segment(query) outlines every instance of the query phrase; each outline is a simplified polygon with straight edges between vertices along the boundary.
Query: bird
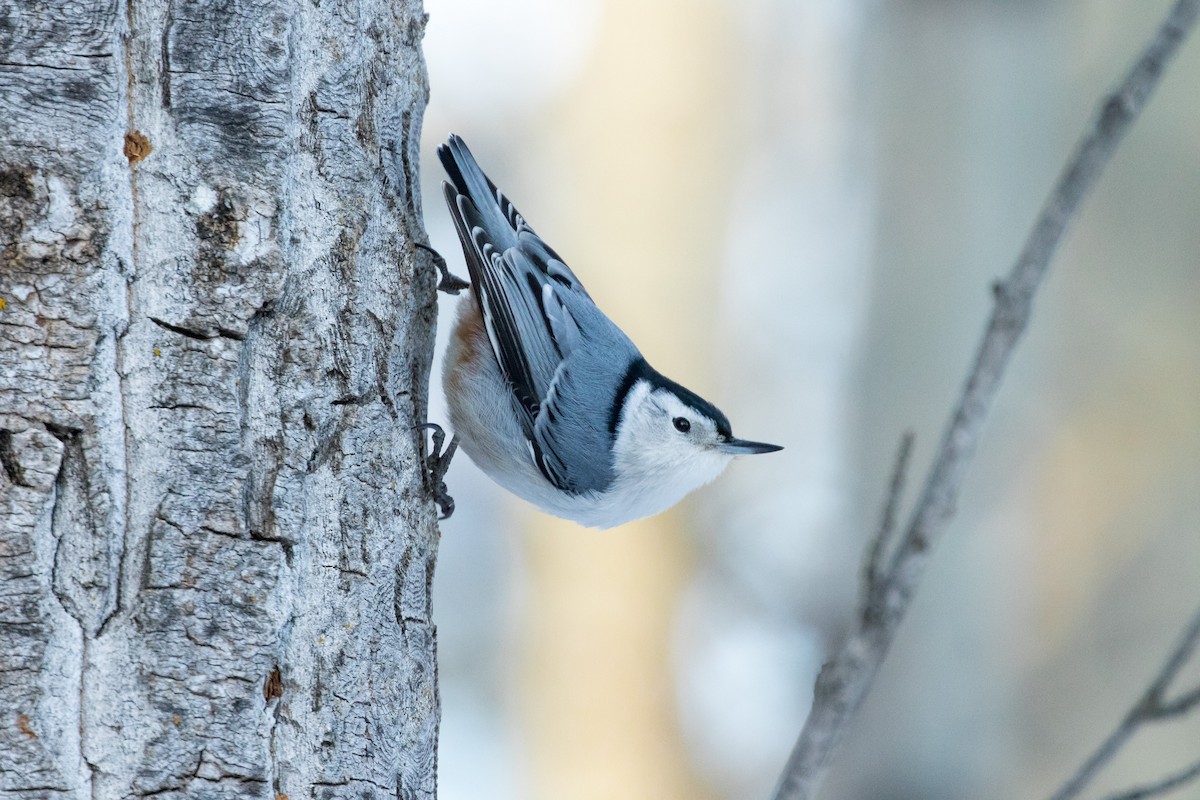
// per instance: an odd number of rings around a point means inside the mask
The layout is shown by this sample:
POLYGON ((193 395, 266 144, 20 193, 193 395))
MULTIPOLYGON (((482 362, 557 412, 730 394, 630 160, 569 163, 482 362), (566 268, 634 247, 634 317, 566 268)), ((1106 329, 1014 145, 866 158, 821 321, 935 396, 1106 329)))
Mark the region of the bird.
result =
MULTIPOLYGON (((470 292, 460 300, 443 364, 443 386, 454 436, 434 474, 442 496, 448 459, 459 446, 492 481, 547 513, 593 528, 609 528, 664 511, 694 490, 714 480, 735 457, 781 450, 781 446, 734 437, 728 417, 711 403, 653 368, 626 334, 602 312, 566 262, 538 234, 482 170, 461 137, 453 134, 436 151, 449 179, 443 182, 443 193, 461 243, 470 280, 470 292)), ((435 453, 441 446, 441 428, 435 432, 435 453)))

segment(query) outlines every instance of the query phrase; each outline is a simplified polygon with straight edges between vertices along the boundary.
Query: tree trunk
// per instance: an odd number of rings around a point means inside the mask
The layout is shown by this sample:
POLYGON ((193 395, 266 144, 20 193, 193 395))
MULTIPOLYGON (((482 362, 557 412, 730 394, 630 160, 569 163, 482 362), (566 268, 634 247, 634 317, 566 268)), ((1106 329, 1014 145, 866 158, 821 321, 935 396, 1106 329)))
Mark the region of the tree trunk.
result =
POLYGON ((434 797, 439 706, 429 597, 437 535, 413 425, 423 420, 435 314, 433 270, 411 243, 424 239, 414 165, 427 89, 419 46, 425 18, 418 0, 83 0, 63 7, 48 0, 0 0, 0 639, 0 797, 434 797))

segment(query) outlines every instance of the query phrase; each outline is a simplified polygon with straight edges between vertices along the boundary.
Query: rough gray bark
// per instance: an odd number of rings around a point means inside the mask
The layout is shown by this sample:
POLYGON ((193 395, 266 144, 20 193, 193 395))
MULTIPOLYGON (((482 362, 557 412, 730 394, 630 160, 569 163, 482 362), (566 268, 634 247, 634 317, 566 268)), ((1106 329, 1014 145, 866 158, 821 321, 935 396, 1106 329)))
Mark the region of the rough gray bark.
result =
POLYGON ((434 272, 413 243, 424 238, 414 165, 427 87, 419 46, 425 19, 419 0, 80 0, 0 0, 0 510, 0 797, 434 797, 439 707, 429 596, 437 534, 413 425, 423 420, 434 323, 434 272))

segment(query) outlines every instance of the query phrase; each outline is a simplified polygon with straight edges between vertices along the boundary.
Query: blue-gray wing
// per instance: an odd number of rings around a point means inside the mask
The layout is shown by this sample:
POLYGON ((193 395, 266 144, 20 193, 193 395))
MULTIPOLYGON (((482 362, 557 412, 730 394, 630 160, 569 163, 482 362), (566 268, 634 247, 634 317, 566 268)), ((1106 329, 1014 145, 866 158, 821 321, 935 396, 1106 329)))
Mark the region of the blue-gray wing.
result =
POLYGON ((460 139, 453 136, 438 152, 453 183, 444 184, 445 195, 457 228, 491 345, 512 393, 513 407, 528 441, 531 458, 548 481, 560 489, 574 493, 601 491, 612 482, 611 434, 607 427, 613 396, 628 364, 638 353, 619 330, 597 310, 573 273, 486 177, 460 139))
POLYGON ((553 337, 564 355, 556 370, 535 422, 532 450, 539 467, 550 481, 564 490, 574 492, 601 491, 610 485, 614 477, 611 454, 614 438, 610 425, 618 393, 631 364, 640 359, 640 355, 627 337, 588 300, 569 293, 554 285, 546 285, 543 290, 543 304, 553 337))

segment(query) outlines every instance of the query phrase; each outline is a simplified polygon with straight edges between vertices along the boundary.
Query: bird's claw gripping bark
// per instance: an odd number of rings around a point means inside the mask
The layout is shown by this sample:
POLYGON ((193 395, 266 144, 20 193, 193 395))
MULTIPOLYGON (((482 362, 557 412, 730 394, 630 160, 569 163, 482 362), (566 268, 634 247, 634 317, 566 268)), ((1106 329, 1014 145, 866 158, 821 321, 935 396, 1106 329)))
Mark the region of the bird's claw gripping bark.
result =
POLYGON ((414 426, 414 430, 432 430, 432 447, 424 462, 430 487, 440 512, 439 521, 446 520, 453 514, 455 506, 453 498, 449 494, 444 478, 458 445, 456 435, 443 450, 445 433, 442 427, 434 423, 425 423, 420 425, 414 426))
POLYGON ((429 253, 441 276, 437 289, 450 295, 457 295, 462 290, 470 286, 469 282, 451 273, 447 263, 440 253, 430 246, 417 242, 415 246, 429 253))

